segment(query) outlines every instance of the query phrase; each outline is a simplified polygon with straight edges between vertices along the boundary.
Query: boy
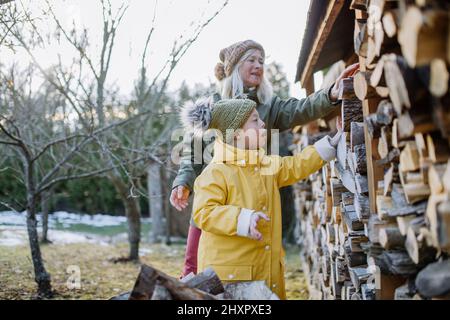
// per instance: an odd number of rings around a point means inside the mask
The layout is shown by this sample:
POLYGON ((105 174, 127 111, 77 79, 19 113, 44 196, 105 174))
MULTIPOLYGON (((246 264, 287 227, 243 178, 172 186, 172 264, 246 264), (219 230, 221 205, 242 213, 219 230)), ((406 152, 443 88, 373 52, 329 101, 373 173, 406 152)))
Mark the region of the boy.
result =
POLYGON ((246 99, 220 100, 211 106, 206 100, 184 107, 182 111, 182 121, 187 129, 202 132, 209 129, 215 129, 218 135, 214 144, 214 155, 212 161, 195 181, 194 189, 193 217, 196 224, 202 231, 198 253, 198 272, 212 266, 222 281, 245 281, 264 280, 270 289, 282 299, 285 299, 284 272, 284 252, 282 247, 281 210, 279 188, 292 184, 319 170, 328 161, 332 160, 336 153, 335 149, 341 133, 340 129, 334 138, 326 137, 306 148, 299 154, 289 157, 267 156, 263 148, 266 140, 266 132, 263 121, 259 117, 254 101, 246 99))

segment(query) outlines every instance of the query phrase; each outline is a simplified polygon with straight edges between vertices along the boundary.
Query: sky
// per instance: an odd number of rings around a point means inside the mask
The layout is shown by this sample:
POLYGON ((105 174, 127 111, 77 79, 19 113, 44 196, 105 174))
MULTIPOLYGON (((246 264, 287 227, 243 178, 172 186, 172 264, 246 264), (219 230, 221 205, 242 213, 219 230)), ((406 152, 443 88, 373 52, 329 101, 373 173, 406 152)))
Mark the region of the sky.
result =
MULTIPOLYGON (((203 31, 176 68, 172 75, 168 90, 175 90, 185 80, 191 87, 196 83, 208 84, 215 81, 214 67, 219 60, 219 53, 221 49, 241 40, 252 39, 262 44, 265 49, 267 63, 274 61, 281 63, 291 85, 291 95, 295 97, 304 97, 304 92, 298 83, 294 84, 295 72, 304 32, 310 0, 230 0, 228 5, 221 12, 203 31)), ((174 40, 182 34, 187 35, 192 28, 192 21, 204 20, 219 8, 225 0, 131 0, 127 0, 129 6, 118 31, 109 77, 120 89, 125 94, 132 90, 133 82, 136 77, 145 40, 156 8, 156 24, 147 61, 150 74, 155 74, 163 64, 167 57, 174 40)), ((67 28, 73 24, 86 26, 89 31, 94 51, 100 41, 102 16, 99 1, 87 0, 56 0, 51 2, 58 16, 67 28)), ((57 61, 57 53, 68 59, 73 53, 70 47, 59 45, 35 52, 39 60, 46 67, 57 61)), ((124 1, 111 0, 115 7, 124 1)), ((13 59, 25 59, 21 55, 16 53, 13 59)), ((40 10, 36 6, 35 13, 40 10)))

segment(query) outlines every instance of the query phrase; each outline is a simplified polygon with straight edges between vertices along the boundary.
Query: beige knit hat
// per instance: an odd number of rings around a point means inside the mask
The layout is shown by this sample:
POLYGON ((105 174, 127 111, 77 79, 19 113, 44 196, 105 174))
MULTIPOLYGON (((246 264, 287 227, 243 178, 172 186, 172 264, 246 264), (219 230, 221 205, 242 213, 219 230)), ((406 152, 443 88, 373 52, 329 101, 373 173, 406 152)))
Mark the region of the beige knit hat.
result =
POLYGON ((215 76, 219 81, 231 75, 234 67, 245 53, 247 51, 250 49, 256 49, 260 51, 264 58, 265 52, 262 46, 258 43, 252 40, 246 40, 244 41, 238 42, 228 47, 221 50, 219 57, 221 62, 218 63, 215 68, 215 76))

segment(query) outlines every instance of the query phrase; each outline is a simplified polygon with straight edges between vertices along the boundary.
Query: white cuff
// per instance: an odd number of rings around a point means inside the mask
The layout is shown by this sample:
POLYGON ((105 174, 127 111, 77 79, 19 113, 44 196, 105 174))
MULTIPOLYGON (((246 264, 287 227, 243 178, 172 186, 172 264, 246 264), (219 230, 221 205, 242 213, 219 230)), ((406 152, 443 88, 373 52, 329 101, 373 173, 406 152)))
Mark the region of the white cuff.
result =
POLYGON ((254 211, 255 210, 245 209, 247 208, 242 208, 240 213, 238 217, 237 230, 237 236, 248 237, 249 235, 251 218, 254 211))
POLYGON ((314 144, 314 146, 322 159, 327 162, 333 160, 336 156, 336 148, 332 146, 329 136, 325 136, 314 144))

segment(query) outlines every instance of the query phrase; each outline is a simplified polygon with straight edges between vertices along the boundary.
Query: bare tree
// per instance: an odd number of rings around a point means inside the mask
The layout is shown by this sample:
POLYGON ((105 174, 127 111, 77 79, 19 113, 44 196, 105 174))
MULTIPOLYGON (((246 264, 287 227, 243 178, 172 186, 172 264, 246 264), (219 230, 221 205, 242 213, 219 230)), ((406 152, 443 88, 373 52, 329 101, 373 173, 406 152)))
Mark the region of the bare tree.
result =
MULTIPOLYGON (((181 37, 174 44, 171 53, 163 67, 152 80, 148 80, 146 67, 147 61, 146 57, 154 29, 153 25, 149 31, 142 57, 142 62, 136 87, 135 98, 125 103, 117 101, 113 88, 106 84, 118 27, 127 9, 124 4, 114 11, 109 1, 102 1, 103 39, 98 61, 88 55, 89 39, 87 29, 65 31, 48 1, 48 14, 56 24, 58 36, 70 43, 78 54, 69 65, 63 63, 61 59, 53 68, 43 68, 32 51, 36 45, 42 46, 45 42, 35 21, 26 10, 19 11, 26 16, 24 22, 11 25, 0 21, 0 32, 8 35, 8 43, 25 50, 33 61, 32 66, 23 72, 13 66, 10 70, 1 70, 1 83, 6 84, 0 91, 0 143, 19 159, 17 170, 26 190, 27 228, 32 258, 39 295, 49 297, 52 292, 50 276, 46 270, 41 255, 36 224, 36 214, 39 201, 44 193, 57 184, 64 181, 103 175, 107 176, 116 188, 125 205, 129 228, 130 253, 128 259, 137 260, 140 240, 140 209, 137 197, 145 195, 141 183, 147 164, 151 161, 165 165, 156 152, 169 135, 172 122, 168 122, 157 131, 150 122, 163 117, 167 112, 156 108, 162 104, 168 81, 174 69, 204 28, 219 13, 221 8, 209 18, 196 26, 192 36, 185 39, 181 37), (31 83, 36 80, 36 70, 45 84, 35 92, 31 83), (41 98, 44 103, 37 103, 41 98)), ((17 6, 10 6, 10 10, 18 12, 17 6)))
MULTIPOLYGON (((152 79, 149 79, 147 67, 148 61, 148 52, 155 29, 156 7, 150 28, 147 35, 141 59, 141 64, 135 85, 134 98, 128 103, 124 103, 126 110, 118 106, 111 108, 106 104, 105 98, 107 90, 105 86, 112 56, 117 29, 126 10, 126 6, 122 6, 113 14, 110 1, 101 1, 103 13, 103 42, 100 52, 99 64, 94 63, 94 59, 88 55, 88 33, 86 29, 79 38, 73 30, 69 32, 64 29, 57 16, 49 5, 49 11, 62 35, 78 52, 81 57, 79 63, 87 65, 93 79, 96 90, 95 100, 90 103, 95 105, 95 112, 99 127, 103 126, 118 113, 125 112, 129 118, 133 114, 145 115, 126 125, 117 128, 105 139, 96 139, 102 151, 102 158, 95 161, 101 166, 110 165, 119 158, 128 164, 107 173, 107 177, 114 186, 123 202, 128 223, 128 234, 130 246, 128 259, 122 260, 139 260, 139 246, 141 235, 141 227, 140 223, 141 211, 139 200, 139 196, 147 196, 141 180, 144 176, 148 163, 136 160, 147 154, 153 154, 158 157, 164 156, 168 159, 168 154, 162 155, 157 153, 163 143, 167 143, 170 131, 175 124, 172 117, 167 117, 167 110, 164 109, 167 85, 173 71, 182 58, 204 29, 220 12, 227 5, 228 1, 224 2, 222 6, 208 18, 195 24, 189 36, 182 35, 173 45, 171 52, 163 66, 152 79), (109 146, 117 146, 113 149, 109 146)), ((87 90, 82 90, 81 94, 88 93, 80 99, 88 101, 94 96, 87 90)))

